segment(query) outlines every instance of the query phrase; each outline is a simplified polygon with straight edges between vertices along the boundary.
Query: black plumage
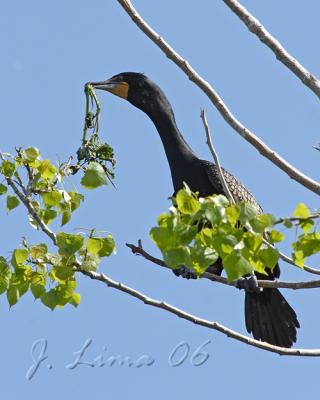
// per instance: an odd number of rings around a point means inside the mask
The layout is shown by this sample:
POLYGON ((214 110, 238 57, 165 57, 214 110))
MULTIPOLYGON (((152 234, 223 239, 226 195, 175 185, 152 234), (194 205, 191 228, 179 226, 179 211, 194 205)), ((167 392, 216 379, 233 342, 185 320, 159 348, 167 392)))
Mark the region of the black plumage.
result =
MULTIPOLYGON (((208 161, 199 159, 186 142, 177 127, 173 111, 167 98, 160 87, 143 74, 131 72, 125 72, 117 75, 106 81, 91 84, 96 88, 108 91, 126 99, 135 106, 145 112, 153 122, 161 138, 170 168, 175 193, 183 187, 185 181, 193 192, 199 192, 200 196, 208 196, 214 194, 226 194, 221 183, 216 165, 208 161)), ((254 338, 276 345, 290 348, 296 340, 296 329, 300 326, 295 312, 277 289, 265 289, 260 293, 245 291, 245 321, 248 332, 253 334, 254 338)), ((262 209, 253 196, 233 175, 223 169, 225 179, 236 202, 245 201, 255 205, 261 213, 262 209)), ((258 278, 274 280, 280 276, 280 268, 277 264, 273 271, 269 271, 267 278, 256 273, 258 278)), ((208 269, 220 274, 222 270, 221 260, 208 269)))

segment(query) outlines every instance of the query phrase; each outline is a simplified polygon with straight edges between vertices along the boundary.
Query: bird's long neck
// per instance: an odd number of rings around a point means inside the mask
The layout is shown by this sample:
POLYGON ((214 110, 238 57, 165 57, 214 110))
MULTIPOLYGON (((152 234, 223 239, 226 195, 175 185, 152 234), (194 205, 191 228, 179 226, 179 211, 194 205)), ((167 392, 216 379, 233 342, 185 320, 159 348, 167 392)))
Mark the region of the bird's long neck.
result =
POLYGON ((184 179, 184 175, 191 161, 197 158, 181 134, 176 124, 173 112, 168 110, 164 112, 158 109, 156 113, 147 113, 153 122, 160 136, 168 160, 175 189, 179 186, 184 179))

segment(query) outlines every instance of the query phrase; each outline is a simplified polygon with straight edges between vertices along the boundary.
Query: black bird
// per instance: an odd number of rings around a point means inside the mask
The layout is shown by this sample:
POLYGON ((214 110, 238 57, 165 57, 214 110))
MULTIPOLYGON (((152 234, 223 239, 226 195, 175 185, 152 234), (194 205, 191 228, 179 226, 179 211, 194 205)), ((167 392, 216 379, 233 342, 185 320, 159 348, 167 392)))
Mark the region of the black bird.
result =
MULTIPOLYGON (((182 182, 186 182, 192 191, 197 192, 203 197, 215 194, 225 194, 219 178, 216 165, 208 161, 202 160, 197 157, 184 139, 177 126, 172 108, 166 96, 159 86, 143 74, 132 72, 125 72, 116 75, 106 81, 91 83, 95 88, 107 91, 127 100, 148 115, 153 122, 161 138, 169 164, 175 193, 184 186, 182 182)), ((265 289, 260 292, 249 290, 245 291, 245 321, 248 332, 253 334, 255 339, 279 346, 286 347, 291 347, 296 340, 296 328, 299 328, 299 323, 295 312, 277 289, 265 289)), ((225 170, 222 172, 236 202, 243 200, 255 205, 262 212, 261 208, 249 191, 233 176, 225 170)), ((280 269, 278 264, 271 273, 270 269, 267 279, 273 280, 280 276, 280 269)), ((221 260, 213 266, 208 268, 221 275, 222 269, 221 260)), ((257 274, 258 278, 266 278, 257 274)))

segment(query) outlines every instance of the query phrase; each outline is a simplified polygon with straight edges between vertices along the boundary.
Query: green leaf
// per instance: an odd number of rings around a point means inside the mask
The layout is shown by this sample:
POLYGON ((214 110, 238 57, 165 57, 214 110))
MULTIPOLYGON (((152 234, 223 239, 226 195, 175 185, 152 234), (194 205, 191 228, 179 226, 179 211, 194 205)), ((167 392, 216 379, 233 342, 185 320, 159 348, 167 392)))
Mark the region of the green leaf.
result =
POLYGON ((40 155, 40 151, 35 147, 31 147, 21 151, 22 156, 29 162, 33 162, 38 159, 40 155))
POLYGON ((73 305, 74 307, 78 307, 78 306, 80 303, 81 299, 81 295, 78 293, 73 293, 70 299, 69 298, 69 303, 73 305))
POLYGON ((101 259, 98 254, 87 254, 85 258, 83 260, 81 264, 81 268, 87 271, 96 271, 101 261, 101 259))
POLYGON ((53 277, 55 281, 56 280, 60 282, 63 282, 72 277, 73 277, 75 272, 74 271, 72 266, 66 265, 62 263, 53 268, 51 271, 51 273, 50 277, 53 277))
POLYGON ((62 306, 63 306, 68 303, 73 295, 74 291, 76 287, 76 283, 73 279, 72 281, 68 281, 64 284, 60 284, 56 287, 57 301, 57 305, 62 306))
POLYGON ((7 192, 7 187, 4 185, 0 183, 0 195, 6 194, 7 192))
POLYGON ((303 251, 299 250, 298 250, 294 252, 293 251, 292 257, 295 264, 301 268, 303 268, 305 263, 305 259, 303 251))
POLYGON ((41 217, 45 223, 49 225, 57 216, 58 215, 56 211, 51 209, 47 210, 43 210, 41 213, 41 217))
POLYGON ((167 227, 153 227, 150 231, 150 237, 159 248, 159 249, 164 250, 174 247, 176 242, 175 241, 175 236, 171 228, 167 227))
POLYGON ((206 271, 209 266, 214 264, 217 260, 219 256, 217 252, 211 248, 207 247, 204 246, 198 243, 191 249, 192 266, 194 270, 197 274, 199 276, 204 272, 206 271))
POLYGON ((37 299, 41 297, 45 292, 46 290, 45 286, 36 284, 31 284, 30 287, 32 293, 35 299, 37 299))
POLYGON ((177 224, 174 230, 174 233, 176 237, 176 241, 180 244, 183 245, 187 245, 194 239, 196 235, 198 230, 196 226, 192 226, 182 223, 178 223, 180 224, 177 224))
POLYGON ((4 160, 1 165, 1 173, 7 178, 11 178, 13 175, 16 169, 16 165, 10 161, 4 160))
POLYGON ((223 260, 223 265, 226 272, 227 276, 229 282, 232 281, 236 280, 248 274, 252 273, 253 269, 249 262, 241 255, 239 254, 231 254, 226 256, 223 260))
POLYGON ((67 210, 62 213, 61 227, 62 226, 63 226, 69 222, 71 218, 71 211, 69 210, 67 210))
POLYGON ((51 164, 50 160, 46 159, 41 161, 38 167, 38 170, 42 178, 51 181, 53 181, 55 175, 57 170, 55 166, 51 164))
POLYGON ((106 185, 107 181, 105 175, 105 171, 101 165, 99 163, 95 162, 90 162, 88 166, 85 171, 84 175, 81 180, 81 182, 82 186, 88 189, 94 189, 101 186, 102 185, 106 185))
POLYGON ((277 243, 283 241, 285 237, 285 235, 275 230, 273 230, 270 232, 269 241, 272 243, 277 243))
POLYGON ((270 214, 260 214, 262 215, 258 215, 250 221, 250 224, 253 230, 257 233, 263 233, 266 228, 269 228, 273 226, 276 220, 275 217, 270 214))
POLYGON ((7 299, 9 303, 10 307, 17 303, 17 302, 27 291, 29 287, 29 283, 26 278, 25 274, 27 271, 27 269, 21 269, 12 274, 11 277, 8 289, 7 290, 7 299))
POLYGON ((59 301, 59 299, 57 293, 55 289, 50 289, 48 292, 44 293, 41 295, 41 299, 42 303, 48 307, 52 310, 58 305, 59 301))
POLYGON ((84 196, 81 194, 77 192, 68 192, 69 195, 71 199, 70 200, 71 206, 71 210, 72 212, 76 210, 80 205, 81 201, 84 201, 84 196))
POLYGON ((233 226, 235 226, 238 221, 240 213, 240 212, 239 208, 235 205, 234 206, 230 206, 226 208, 226 214, 228 222, 233 226))
POLYGON ((243 202, 241 202, 238 204, 240 212, 239 219, 242 225, 244 225, 248 222, 250 221, 257 215, 258 211, 257 207, 249 203, 243 202))
POLYGON ((89 238, 87 241, 86 247, 87 249, 90 254, 98 254, 100 258, 101 257, 110 256, 113 251, 114 251, 115 247, 115 243, 113 238, 111 234, 106 237, 102 238, 89 238))
POLYGON ((212 201, 208 201, 201 205, 204 211, 204 215, 206 219, 211 222, 212 225, 219 224, 221 223, 226 214, 226 210, 225 207, 217 204, 212 201))
POLYGON ((196 212, 200 209, 200 205, 199 201, 195 198, 190 189, 185 188, 178 191, 176 198, 177 206, 179 211, 184 214, 193 214, 196 212))
POLYGON ((102 243, 102 239, 98 238, 90 238, 87 240, 86 247, 87 249, 90 254, 98 254, 100 250, 101 250, 103 245, 102 243))
POLYGON ((157 220, 160 227, 173 227, 173 220, 176 218, 174 214, 172 213, 166 214, 168 213, 163 213, 159 215, 157 220))
POLYGON ((4 293, 6 291, 9 286, 9 284, 11 276, 11 271, 9 266, 5 259, 1 256, 0 257, 0 294, 4 293))
POLYGON ((32 246, 30 248, 31 255, 33 259, 37 259, 42 258, 47 254, 48 250, 47 244, 41 243, 40 244, 32 246))
POLYGON ((259 257, 266 267, 270 268, 272 270, 276 265, 278 261, 279 257, 279 253, 277 249, 267 248, 260 250, 258 256, 259 254, 259 257))
POLYGON ((10 307, 14 305, 18 302, 20 296, 19 295, 19 290, 17 286, 10 286, 7 290, 7 294, 6 292, 8 302, 10 307))
POLYGON ((293 217, 306 218, 308 218, 310 216, 310 212, 308 207, 303 203, 299 203, 296 207, 296 208, 293 213, 293 217))
POLYGON ((305 219, 307 220, 301 220, 299 224, 300 228, 305 232, 303 233, 308 233, 312 228, 314 226, 314 222, 310 219, 305 219))
POLYGON ((220 255, 221 257, 225 257, 227 254, 231 254, 234 250, 235 246, 237 246, 239 242, 238 238, 233 235, 229 235, 222 234, 218 235, 214 235, 212 236, 211 245, 220 255))
POLYGON ((83 246, 84 240, 83 236, 79 234, 69 234, 62 232, 61 232, 57 234, 57 245, 59 249, 59 254, 70 256, 76 253, 83 246))
POLYGON ((300 235, 297 241, 293 243, 292 244, 292 249, 293 247, 295 253, 299 254, 298 259, 302 260, 302 258, 308 257, 317 253, 320 251, 320 236, 319 232, 312 232, 314 233, 309 233, 302 235, 300 235), (303 256, 298 253, 298 250, 302 252, 303 256))
POLYGON ((253 252, 254 253, 259 249, 263 242, 263 238, 261 235, 257 235, 251 232, 246 232, 244 235, 244 243, 246 247, 248 250, 253 252))
POLYGON ((15 249, 13 253, 12 260, 13 265, 21 265, 27 260, 29 255, 29 251, 26 249, 15 249))
POLYGON ((213 236, 214 234, 212 229, 208 228, 203 228, 197 235, 197 240, 201 242, 203 244, 208 247, 212 246, 212 242, 213 236))
POLYGON ((15 196, 13 195, 8 195, 7 198, 7 210, 10 211, 17 207, 20 203, 19 199, 15 196))
POLYGON ((35 271, 31 273, 30 287, 31 291, 34 296, 35 300, 41 297, 45 292, 46 290, 46 286, 45 288, 46 281, 44 273, 40 272, 35 272, 35 271))
POLYGON ((292 229, 293 223, 289 220, 291 219, 287 219, 287 218, 283 220, 283 224, 285 227, 290 229, 291 227, 292 229))
POLYGON ((44 203, 47 207, 54 207, 58 205, 62 199, 62 194, 58 191, 53 191, 43 194, 42 196, 44 203))
POLYGON ((172 249, 170 249, 163 251, 164 262, 171 268, 176 268, 182 265, 190 266, 191 265, 190 250, 187 246, 182 246, 172 249))
POLYGON ((98 255, 101 257, 110 256, 115 250, 115 242, 111 234, 107 236, 108 237, 102 238, 103 244, 102 248, 99 252, 98 255))

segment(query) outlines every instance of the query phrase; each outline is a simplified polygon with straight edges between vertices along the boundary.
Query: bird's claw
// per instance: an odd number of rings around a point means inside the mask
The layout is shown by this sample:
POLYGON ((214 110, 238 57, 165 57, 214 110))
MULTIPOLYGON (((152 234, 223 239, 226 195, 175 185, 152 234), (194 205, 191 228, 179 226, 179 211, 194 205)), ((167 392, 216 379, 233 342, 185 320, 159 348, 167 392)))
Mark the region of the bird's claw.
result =
POLYGON ((175 275, 179 277, 180 276, 189 280, 190 279, 197 279, 197 275, 196 274, 192 269, 188 268, 185 266, 181 266, 172 270, 175 275))
POLYGON ((243 277, 237 280, 235 284, 235 286, 239 289, 243 289, 249 292, 254 293, 260 293, 263 289, 258 286, 258 281, 256 276, 252 274, 253 275, 251 275, 247 277, 243 277))

